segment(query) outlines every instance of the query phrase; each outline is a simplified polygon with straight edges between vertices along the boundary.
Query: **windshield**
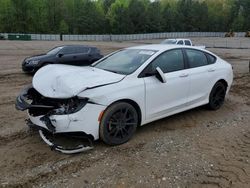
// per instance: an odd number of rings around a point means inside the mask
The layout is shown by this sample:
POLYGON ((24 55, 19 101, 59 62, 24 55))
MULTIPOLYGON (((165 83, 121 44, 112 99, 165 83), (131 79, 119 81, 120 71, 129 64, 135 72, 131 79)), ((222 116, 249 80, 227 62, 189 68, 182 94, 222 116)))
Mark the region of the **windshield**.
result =
POLYGON ((149 50, 135 49, 126 49, 117 52, 106 58, 100 62, 95 65, 94 66, 94 67, 108 71, 113 72, 120 74, 124 74, 126 75, 130 74, 140 67, 143 63, 153 55, 156 51, 149 50))
POLYGON ((162 40, 161 44, 176 44, 177 40, 173 39, 167 39, 163 41, 162 40))
POLYGON ((54 48, 46 53, 49 55, 57 54, 63 47, 58 47, 54 48))

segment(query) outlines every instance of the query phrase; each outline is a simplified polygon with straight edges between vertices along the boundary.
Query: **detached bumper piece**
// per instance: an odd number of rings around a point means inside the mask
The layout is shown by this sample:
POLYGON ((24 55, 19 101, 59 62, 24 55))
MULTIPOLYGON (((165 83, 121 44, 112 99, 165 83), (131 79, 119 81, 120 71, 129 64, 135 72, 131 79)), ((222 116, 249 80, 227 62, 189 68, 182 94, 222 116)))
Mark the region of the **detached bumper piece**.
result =
MULTIPOLYGON (((93 144, 91 140, 89 139, 87 139, 88 142, 90 142, 86 144, 86 139, 85 142, 81 143, 77 145, 75 145, 76 144, 75 142, 73 148, 72 146, 68 146, 71 144, 67 143, 66 142, 66 147, 64 142, 63 146, 59 143, 60 142, 57 136, 56 135, 52 135, 46 131, 40 130, 39 131, 40 136, 46 144, 50 146, 51 150, 55 150, 61 152, 65 154, 71 154, 78 153, 86 151, 93 149, 93 144)), ((66 141, 69 142, 69 141, 68 137, 66 141)))
POLYGON ((71 154, 83 152, 93 149, 93 142, 91 138, 83 133, 79 132, 59 133, 52 133, 35 125, 29 120, 27 120, 27 124, 30 129, 38 131, 40 136, 45 143, 53 150, 58 151, 65 154, 71 154))

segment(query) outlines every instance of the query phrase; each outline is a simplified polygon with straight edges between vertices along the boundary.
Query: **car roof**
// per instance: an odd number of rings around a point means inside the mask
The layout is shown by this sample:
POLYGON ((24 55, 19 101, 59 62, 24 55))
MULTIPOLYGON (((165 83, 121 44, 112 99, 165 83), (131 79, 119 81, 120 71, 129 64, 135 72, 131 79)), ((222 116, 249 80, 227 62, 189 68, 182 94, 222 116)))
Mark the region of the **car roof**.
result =
POLYGON ((191 39, 185 38, 166 38, 168 39, 164 39, 164 41, 169 40, 178 40, 176 41, 181 40, 190 40, 191 42, 191 39))
POLYGON ((56 46, 59 47, 81 47, 92 48, 96 48, 96 47, 85 45, 81 45, 75 44, 77 45, 71 44, 73 45, 68 45, 56 46))
POLYGON ((191 39, 183 38, 176 38, 176 40, 189 40, 191 39))
POLYGON ((153 44, 151 45, 147 45, 137 46, 126 48, 129 49, 135 49, 150 50, 164 51, 177 48, 189 48, 202 50, 199 47, 187 46, 174 45, 170 44, 172 45, 162 44, 153 44))

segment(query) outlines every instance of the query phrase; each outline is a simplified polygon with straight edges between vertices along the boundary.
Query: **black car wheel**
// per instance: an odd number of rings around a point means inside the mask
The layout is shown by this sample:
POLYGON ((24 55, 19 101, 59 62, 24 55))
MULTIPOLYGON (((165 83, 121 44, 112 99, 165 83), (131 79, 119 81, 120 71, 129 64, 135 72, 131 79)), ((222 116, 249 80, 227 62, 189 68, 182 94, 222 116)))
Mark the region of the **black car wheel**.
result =
POLYGON ((208 107, 212 110, 216 110, 220 108, 223 104, 225 99, 226 91, 226 86, 221 82, 217 82, 212 89, 211 94, 210 92, 208 107))
POLYGON ((112 105, 105 111, 100 123, 100 136, 103 141, 107 144, 112 145, 117 145, 122 144, 126 142, 132 137, 136 130, 136 128, 138 124, 138 115, 136 109, 130 104, 123 102, 118 102, 120 103, 115 103, 112 105))

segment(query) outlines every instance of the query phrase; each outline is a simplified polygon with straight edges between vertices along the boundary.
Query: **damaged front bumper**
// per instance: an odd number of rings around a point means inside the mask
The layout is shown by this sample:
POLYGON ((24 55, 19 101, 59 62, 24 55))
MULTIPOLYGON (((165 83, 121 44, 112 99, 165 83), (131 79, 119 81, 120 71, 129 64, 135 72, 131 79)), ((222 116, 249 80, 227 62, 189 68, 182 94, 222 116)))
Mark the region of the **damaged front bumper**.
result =
POLYGON ((21 92, 16 101, 16 108, 23 111, 28 110, 29 121, 28 125, 37 128, 41 137, 51 148, 64 153, 75 153, 85 151, 93 148, 92 141, 99 139, 99 126, 98 117, 101 112, 105 109, 105 106, 100 105, 77 99, 49 99, 42 96, 33 88, 29 86, 21 92), (67 136, 69 135, 74 137, 76 135, 73 133, 77 133, 78 137, 81 137, 81 139, 87 140, 89 144, 80 144, 73 148, 71 147, 67 149, 60 144, 56 143, 53 138, 60 134, 67 136), (48 134, 52 135, 49 140, 47 137, 48 134))

